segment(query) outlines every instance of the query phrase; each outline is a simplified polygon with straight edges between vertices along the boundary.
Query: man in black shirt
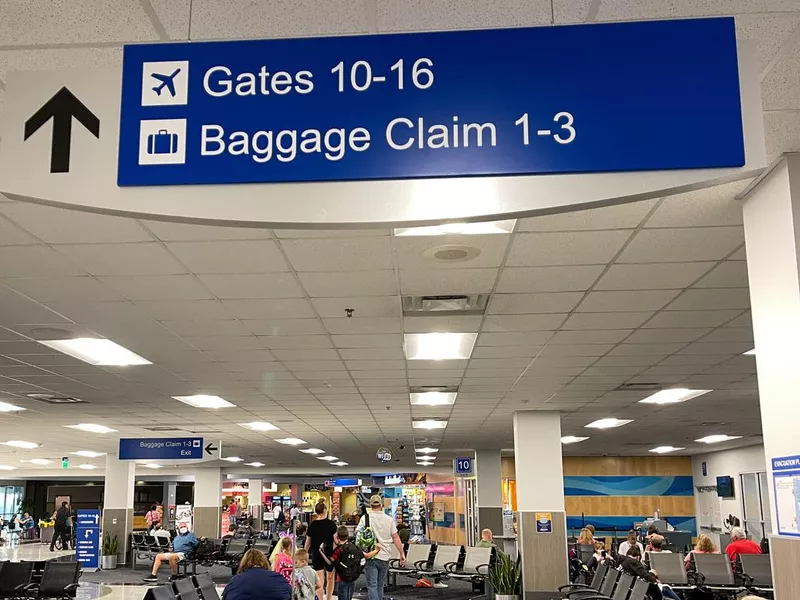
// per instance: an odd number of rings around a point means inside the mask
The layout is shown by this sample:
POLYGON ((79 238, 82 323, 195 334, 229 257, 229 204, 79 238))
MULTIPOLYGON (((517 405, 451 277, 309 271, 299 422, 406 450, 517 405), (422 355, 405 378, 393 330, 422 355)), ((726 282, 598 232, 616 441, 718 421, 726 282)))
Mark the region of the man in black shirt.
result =
POLYGON ((61 550, 69 550, 69 540, 67 534, 67 530, 68 522, 71 516, 71 512, 66 501, 64 501, 56 512, 54 518, 55 523, 53 536, 50 547, 50 551, 54 551, 56 539, 60 537, 61 541, 61 550))

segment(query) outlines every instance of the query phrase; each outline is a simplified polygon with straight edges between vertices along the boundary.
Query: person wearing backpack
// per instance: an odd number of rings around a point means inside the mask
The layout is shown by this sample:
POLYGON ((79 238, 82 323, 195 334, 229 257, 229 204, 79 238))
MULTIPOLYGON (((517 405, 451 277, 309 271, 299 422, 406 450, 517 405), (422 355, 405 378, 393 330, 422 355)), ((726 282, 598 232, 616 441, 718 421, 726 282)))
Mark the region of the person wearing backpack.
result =
POLYGON ((338 585, 337 598, 341 600, 352 600, 355 589, 355 582, 360 576, 367 560, 376 557, 382 548, 379 544, 375 544, 373 550, 366 553, 353 543, 349 541, 349 532, 346 526, 339 526, 335 538, 336 549, 328 557, 324 552, 324 547, 322 555, 327 564, 332 565, 336 573, 338 585))
POLYGON ((370 511, 360 520, 356 530, 356 543, 362 551, 369 552, 375 547, 380 548, 376 556, 367 560, 364 569, 367 584, 368 600, 383 600, 383 593, 388 571, 390 558, 389 545, 393 543, 399 552, 401 566, 405 565, 405 554, 403 545, 398 534, 395 522, 391 517, 383 512, 383 499, 378 495, 373 495, 370 499, 370 511), (376 546, 370 546, 370 538, 376 546))

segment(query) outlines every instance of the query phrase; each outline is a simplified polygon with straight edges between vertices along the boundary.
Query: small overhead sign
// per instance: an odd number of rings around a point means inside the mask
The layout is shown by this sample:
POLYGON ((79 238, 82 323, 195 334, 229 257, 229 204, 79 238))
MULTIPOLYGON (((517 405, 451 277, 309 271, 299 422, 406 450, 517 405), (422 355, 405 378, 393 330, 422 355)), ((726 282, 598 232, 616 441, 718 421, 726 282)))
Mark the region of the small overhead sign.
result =
POLYGON ((468 477, 474 475, 473 468, 473 457, 459 457, 454 459, 454 475, 461 477, 468 477))

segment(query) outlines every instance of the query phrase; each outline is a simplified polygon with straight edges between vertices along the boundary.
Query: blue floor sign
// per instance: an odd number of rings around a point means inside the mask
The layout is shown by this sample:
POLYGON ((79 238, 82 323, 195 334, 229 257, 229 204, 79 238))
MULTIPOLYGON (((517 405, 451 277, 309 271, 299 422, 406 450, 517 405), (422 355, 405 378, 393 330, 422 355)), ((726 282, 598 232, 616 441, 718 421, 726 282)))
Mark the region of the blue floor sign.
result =
POLYGON ((124 50, 118 184, 124 186, 354 180, 488 175, 543 174, 735 167, 745 163, 735 31, 732 17, 548 27, 295 39, 129 45, 124 50))
POLYGON ((202 437, 177 437, 175 438, 121 438, 119 442, 119 452, 118 456, 120 460, 152 460, 156 459, 167 460, 202 460, 204 450, 202 437))
POLYGON ((77 511, 76 526, 76 558, 81 564, 84 569, 98 569, 100 566, 100 510, 94 509, 81 509, 77 511))

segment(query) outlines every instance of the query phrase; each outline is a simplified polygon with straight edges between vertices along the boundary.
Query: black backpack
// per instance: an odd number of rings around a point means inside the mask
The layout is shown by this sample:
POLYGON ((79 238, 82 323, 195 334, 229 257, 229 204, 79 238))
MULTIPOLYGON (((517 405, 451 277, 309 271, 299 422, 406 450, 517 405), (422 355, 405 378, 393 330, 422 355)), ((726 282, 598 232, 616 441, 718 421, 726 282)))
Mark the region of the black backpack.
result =
POLYGON ((366 561, 363 552, 354 544, 349 542, 341 546, 338 560, 335 565, 336 572, 340 579, 345 582, 353 582, 357 580, 361 574, 366 561))
POLYGON ((209 557, 213 554, 214 550, 214 545, 212 541, 205 537, 202 537, 199 541, 199 543, 194 553, 194 557, 199 560, 205 559, 209 557))

